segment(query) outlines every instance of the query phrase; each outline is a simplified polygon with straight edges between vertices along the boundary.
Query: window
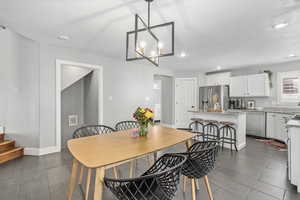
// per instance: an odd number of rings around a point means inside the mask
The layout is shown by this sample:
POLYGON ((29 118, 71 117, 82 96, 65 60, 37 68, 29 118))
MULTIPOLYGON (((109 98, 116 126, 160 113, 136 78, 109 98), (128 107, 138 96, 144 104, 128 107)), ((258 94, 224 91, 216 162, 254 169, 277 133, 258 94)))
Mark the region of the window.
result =
POLYGON ((279 93, 279 103, 296 103, 300 102, 300 71, 293 71, 289 72, 286 72, 278 73, 279 93))

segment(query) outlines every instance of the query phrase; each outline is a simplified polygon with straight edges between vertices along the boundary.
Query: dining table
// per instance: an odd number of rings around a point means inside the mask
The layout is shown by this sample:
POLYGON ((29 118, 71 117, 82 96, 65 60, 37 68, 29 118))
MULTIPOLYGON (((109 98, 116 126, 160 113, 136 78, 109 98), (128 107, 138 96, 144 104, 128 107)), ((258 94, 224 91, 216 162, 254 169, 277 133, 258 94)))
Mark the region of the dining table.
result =
POLYGON ((191 145, 191 139, 196 135, 192 133, 184 130, 179 130, 159 125, 155 125, 150 128, 147 136, 136 136, 138 129, 132 129, 123 131, 119 131, 108 134, 103 134, 69 140, 67 145, 70 152, 73 157, 73 163, 68 191, 67 200, 71 200, 76 187, 82 180, 82 171, 78 173, 80 167, 84 167, 88 169, 86 178, 85 199, 88 200, 91 177, 91 173, 93 169, 96 171, 94 189, 94 200, 102 200, 103 196, 105 171, 110 168, 113 168, 120 165, 134 160, 160 151, 184 142, 189 146, 191 145))

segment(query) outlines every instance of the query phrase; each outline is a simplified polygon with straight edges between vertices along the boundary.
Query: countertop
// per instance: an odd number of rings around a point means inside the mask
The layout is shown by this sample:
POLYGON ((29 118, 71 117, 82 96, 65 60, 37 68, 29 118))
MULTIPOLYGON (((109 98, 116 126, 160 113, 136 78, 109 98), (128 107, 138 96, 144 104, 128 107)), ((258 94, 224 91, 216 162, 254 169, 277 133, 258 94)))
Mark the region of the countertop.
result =
POLYGON ((299 127, 300 129, 300 120, 292 119, 288 121, 287 126, 289 127, 293 126, 291 127, 299 127))
POLYGON ((234 114, 251 112, 255 112, 270 113, 286 114, 295 115, 300 115, 300 107, 293 108, 289 107, 263 107, 265 108, 255 109, 229 109, 225 111, 221 112, 206 112, 202 110, 198 110, 194 111, 191 110, 187 112, 197 113, 201 113, 216 114, 234 114))
POLYGON ((194 111, 190 110, 187 112, 196 113, 201 113, 208 114, 223 115, 233 115, 246 113, 245 111, 241 110, 229 110, 221 112, 209 112, 201 110, 198 110, 194 111))

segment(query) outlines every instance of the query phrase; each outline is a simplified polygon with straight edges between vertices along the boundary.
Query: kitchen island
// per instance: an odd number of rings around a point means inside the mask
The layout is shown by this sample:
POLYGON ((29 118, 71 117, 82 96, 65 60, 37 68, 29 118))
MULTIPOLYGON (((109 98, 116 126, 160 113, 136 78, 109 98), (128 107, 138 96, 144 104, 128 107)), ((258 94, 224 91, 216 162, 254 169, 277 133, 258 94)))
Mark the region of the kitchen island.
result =
MULTIPOLYGON (((237 149, 240 150, 246 147, 246 112, 241 111, 237 110, 230 110, 222 112, 207 112, 199 110, 197 111, 190 111, 188 112, 192 113, 192 118, 200 118, 204 120, 209 120, 224 121, 231 122, 237 125, 234 127, 236 128, 237 140, 237 149)), ((230 145, 225 144, 224 147, 226 148, 230 147, 230 145)))

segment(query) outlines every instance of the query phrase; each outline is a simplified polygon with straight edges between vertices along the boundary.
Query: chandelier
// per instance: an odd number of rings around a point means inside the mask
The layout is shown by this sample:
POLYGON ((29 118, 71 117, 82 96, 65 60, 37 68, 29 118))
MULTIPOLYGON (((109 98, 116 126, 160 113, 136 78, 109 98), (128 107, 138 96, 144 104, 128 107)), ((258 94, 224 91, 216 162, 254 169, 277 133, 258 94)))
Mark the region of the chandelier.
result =
POLYGON ((141 16, 135 13, 135 29, 131 31, 127 32, 126 43, 126 61, 130 61, 141 60, 146 59, 147 60, 156 66, 159 66, 159 61, 160 57, 173 56, 174 54, 174 22, 169 22, 155 25, 151 25, 151 11, 150 7, 153 0, 145 0, 148 5, 148 18, 146 23, 141 16))

